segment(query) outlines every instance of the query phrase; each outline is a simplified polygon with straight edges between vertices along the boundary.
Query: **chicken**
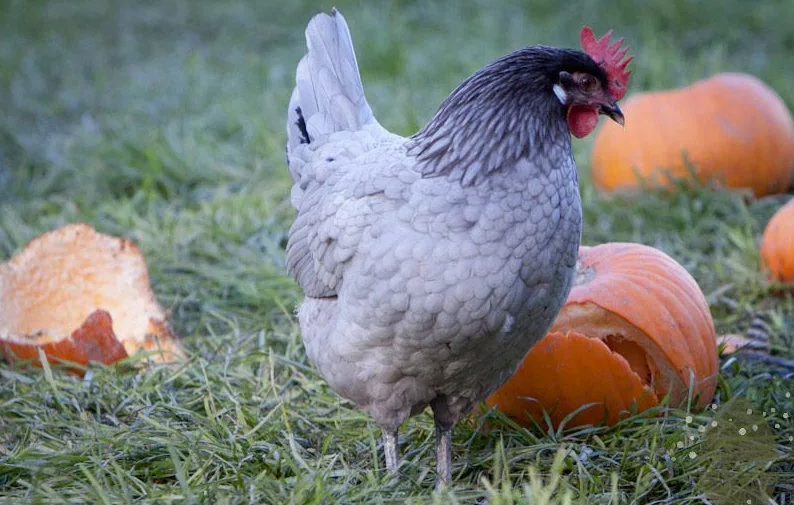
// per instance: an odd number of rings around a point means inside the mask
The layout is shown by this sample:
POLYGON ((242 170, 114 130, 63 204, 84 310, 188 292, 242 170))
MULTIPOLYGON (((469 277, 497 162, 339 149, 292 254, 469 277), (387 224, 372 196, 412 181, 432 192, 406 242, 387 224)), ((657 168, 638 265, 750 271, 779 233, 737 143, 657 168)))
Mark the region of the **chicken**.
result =
POLYGON ((306 30, 308 51, 297 66, 296 83, 288 108, 287 163, 294 182, 290 200, 298 213, 288 235, 287 266, 306 296, 296 311, 307 355, 333 390, 366 410, 383 430, 386 468, 397 470, 397 432, 402 422, 429 406, 433 412, 437 436, 437 483, 451 481, 451 427, 510 377, 527 351, 545 334, 570 291, 581 233, 581 206, 570 134, 583 138, 596 127, 599 112, 622 124, 624 118, 616 102, 624 95, 629 75, 619 42, 609 46, 609 35, 597 41, 588 27, 581 32, 585 51, 538 46, 523 48, 496 61, 469 77, 445 100, 427 126, 408 139, 389 132, 377 122, 364 94, 349 31, 344 17, 337 11, 313 17, 306 30))

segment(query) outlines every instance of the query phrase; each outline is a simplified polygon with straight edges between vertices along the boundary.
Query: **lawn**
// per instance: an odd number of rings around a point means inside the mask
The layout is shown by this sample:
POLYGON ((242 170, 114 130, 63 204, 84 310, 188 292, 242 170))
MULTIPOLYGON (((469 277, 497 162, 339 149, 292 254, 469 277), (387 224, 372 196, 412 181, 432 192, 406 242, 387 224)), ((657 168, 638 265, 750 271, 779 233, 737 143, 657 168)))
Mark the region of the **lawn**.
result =
MULTIPOLYGON (((59 373, 0 365, 0 503, 244 503, 285 504, 486 503, 702 503, 715 492, 714 479, 738 482, 736 468, 760 474, 779 504, 794 501, 794 421, 794 380, 762 366, 727 362, 720 373, 717 401, 734 409, 691 413, 675 407, 632 418, 615 427, 560 432, 520 429, 499 418, 488 431, 478 422, 462 423, 454 434, 454 484, 445 496, 433 496, 432 420, 428 412, 406 423, 402 432, 404 463, 399 480, 390 479, 381 468, 378 426, 331 391, 306 360, 293 312, 301 293, 285 271, 284 249, 292 212, 288 199, 290 181, 284 161, 285 113, 296 65, 304 50, 303 28, 312 14, 333 5, 306 1, 115 0, 4 1, 0 7, 0 260, 6 260, 36 235, 69 222, 87 222, 102 232, 132 238, 146 255, 155 291, 190 356, 178 367, 157 367, 141 373, 97 367, 86 381, 59 373), (745 406, 767 415, 766 447, 778 447, 774 461, 730 436, 739 466, 714 470, 688 457, 696 429, 722 416, 738 423, 745 406)), ((544 0, 432 2, 336 2, 350 23, 367 96, 382 125, 404 135, 416 131, 457 83, 481 66, 520 46, 537 43, 576 47, 582 23, 623 35, 635 54, 631 91, 679 86, 724 69, 754 73, 772 86, 794 110, 792 0, 701 2, 693 0, 595 1, 584 4, 544 0)), ((788 196, 759 199, 703 188, 665 194, 650 192, 634 200, 599 197, 588 180, 591 139, 574 141, 585 209, 584 244, 630 240, 659 247, 692 272, 708 299, 719 333, 743 333, 758 311, 766 316, 775 354, 794 359, 794 299, 774 296, 758 271, 757 243, 766 221, 788 196)))

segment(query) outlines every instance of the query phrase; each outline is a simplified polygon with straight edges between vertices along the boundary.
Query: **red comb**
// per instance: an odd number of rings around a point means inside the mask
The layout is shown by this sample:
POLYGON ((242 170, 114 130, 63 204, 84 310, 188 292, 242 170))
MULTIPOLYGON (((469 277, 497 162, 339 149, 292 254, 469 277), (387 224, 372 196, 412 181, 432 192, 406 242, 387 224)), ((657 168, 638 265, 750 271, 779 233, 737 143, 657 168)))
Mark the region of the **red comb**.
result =
POLYGON ((580 33, 581 44, 584 51, 605 69, 609 79, 609 92, 613 99, 619 100, 625 95, 628 83, 628 78, 631 72, 626 70, 626 67, 633 57, 629 57, 622 61, 628 52, 628 48, 620 49, 623 37, 610 46, 609 44, 612 31, 608 31, 601 39, 596 40, 593 30, 587 26, 583 26, 580 33))

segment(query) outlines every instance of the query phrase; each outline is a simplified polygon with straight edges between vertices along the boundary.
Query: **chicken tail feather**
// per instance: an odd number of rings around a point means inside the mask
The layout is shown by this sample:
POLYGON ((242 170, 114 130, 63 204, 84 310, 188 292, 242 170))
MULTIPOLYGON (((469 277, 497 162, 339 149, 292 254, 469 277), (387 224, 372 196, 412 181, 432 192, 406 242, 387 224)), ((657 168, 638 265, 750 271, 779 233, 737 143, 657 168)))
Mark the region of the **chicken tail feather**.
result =
POLYGON ((334 9, 331 15, 323 13, 312 18, 305 32, 308 50, 298 65, 296 75, 296 85, 289 104, 287 128, 288 132, 287 154, 302 144, 313 142, 317 138, 339 131, 354 131, 375 120, 364 94, 351 37, 346 21, 340 12, 334 9))

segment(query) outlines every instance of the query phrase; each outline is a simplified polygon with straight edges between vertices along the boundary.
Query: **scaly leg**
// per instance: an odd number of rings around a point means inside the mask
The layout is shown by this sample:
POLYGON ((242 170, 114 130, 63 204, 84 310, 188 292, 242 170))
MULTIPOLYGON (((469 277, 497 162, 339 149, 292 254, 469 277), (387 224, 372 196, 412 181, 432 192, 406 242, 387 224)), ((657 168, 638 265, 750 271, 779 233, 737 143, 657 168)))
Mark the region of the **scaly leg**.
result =
POLYGON ((438 492, 444 485, 449 485, 451 481, 451 443, 452 426, 442 424, 436 421, 436 442, 437 464, 437 479, 435 488, 438 492))
POLYGON ((398 466, 398 453, 397 449, 398 435, 397 429, 392 432, 384 429, 383 432, 383 440, 386 468, 391 473, 396 473, 398 466))

